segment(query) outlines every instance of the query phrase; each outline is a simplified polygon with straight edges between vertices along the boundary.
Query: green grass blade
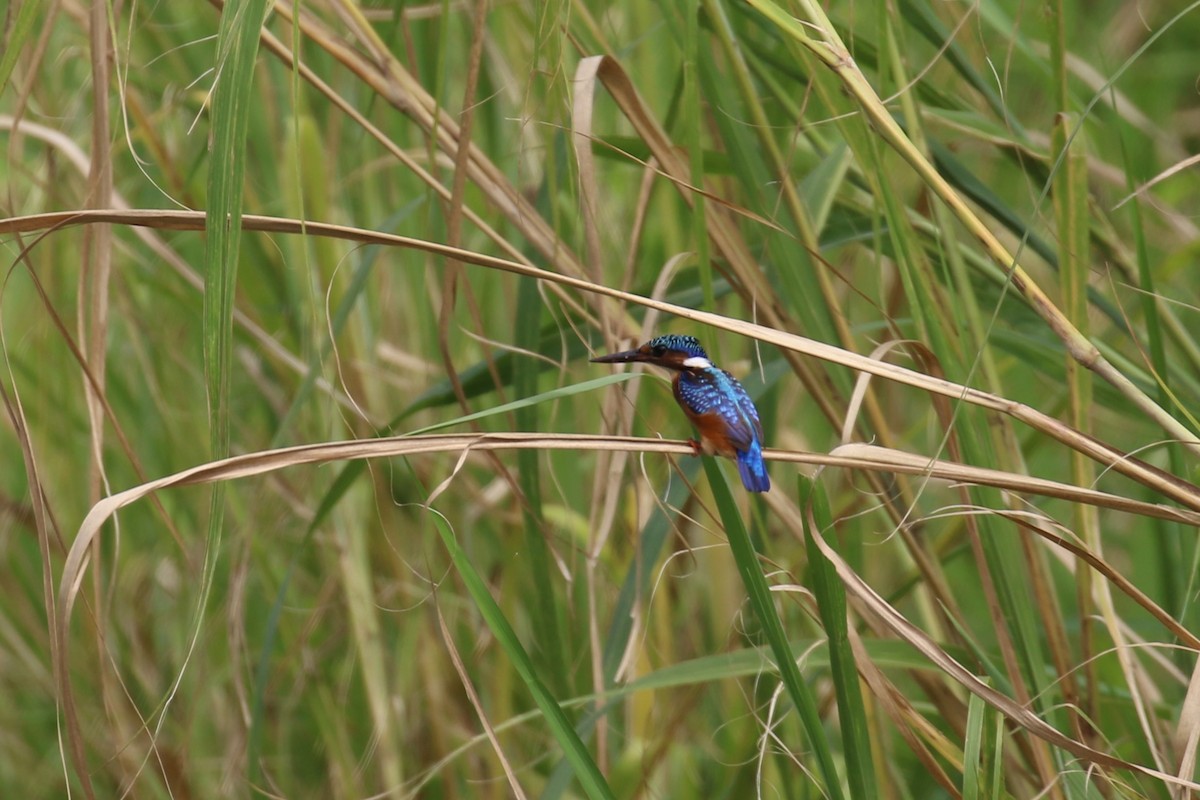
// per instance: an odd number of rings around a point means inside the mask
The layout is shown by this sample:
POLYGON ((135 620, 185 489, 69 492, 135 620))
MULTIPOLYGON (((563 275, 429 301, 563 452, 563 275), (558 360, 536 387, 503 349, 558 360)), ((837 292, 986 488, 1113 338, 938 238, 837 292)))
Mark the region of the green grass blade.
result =
POLYGON ((212 97, 212 145, 209 171, 206 234, 204 313, 205 364, 210 404, 211 445, 213 456, 219 458, 227 453, 229 444, 228 398, 231 366, 233 308, 235 296, 246 168, 246 143, 260 30, 269 5, 267 0, 249 0, 245 3, 226 6, 222 14, 217 44, 216 83, 212 97))
POLYGON ((17 12, 15 20, 11 21, 11 29, 5 32, 7 34, 3 53, 0 57, 0 94, 3 94, 9 79, 25 44, 29 39, 36 22, 45 22, 45 17, 41 13, 44 0, 27 0, 17 4, 17 12))
MULTIPOLYGON (((221 16, 217 45, 216 83, 212 97, 212 149, 210 155, 206 222, 205 281, 203 311, 205 372, 208 392, 211 457, 222 458, 229 452, 230 437, 228 404, 232 355, 232 320, 236 289, 245 171, 245 155, 255 65, 261 27, 269 4, 264 0, 254 0, 232 8, 227 6, 221 16)), ((199 601, 196 607, 196 633, 214 581, 223 528, 225 497, 223 482, 213 486, 199 601)), ((250 752, 257 753, 260 728, 252 723, 250 752)), ((257 772, 258 764, 247 764, 252 776, 257 772)), ((253 709, 255 720, 260 716, 258 708, 253 709)))
POLYGON ((490 592, 487 585, 479 575, 459 545, 454 531, 441 515, 434 513, 433 520, 458 573, 487 625, 502 647, 544 716, 555 739, 563 750, 587 796, 596 800, 609 800, 615 796, 563 710, 547 689, 533 662, 490 592))
MULTIPOLYGON (((867 800, 878 797, 875 770, 871 755, 869 719, 866 712, 856 663, 850 644, 845 590, 833 566, 821 552, 810 532, 806 532, 809 571, 813 579, 813 589, 828 642, 830 665, 836 692, 850 794, 854 799, 867 800)), ((812 512, 804 515, 805 526, 815 525, 823 529, 831 528, 833 523, 825 490, 802 475, 800 481, 801 507, 812 512)))
POLYGON ((781 679, 797 711, 818 763, 826 796, 835 800, 843 798, 841 784, 826 732, 809 687, 796 662, 774 600, 746 526, 734 500, 729 484, 718 461, 711 457, 703 457, 704 465, 723 526, 751 606, 774 656, 781 679))
MULTIPOLYGON (((533 599, 532 616, 539 632, 540 644, 539 653, 552 679, 551 688, 560 693, 568 692, 571 682, 565 635, 567 628, 560 617, 564 605, 555 601, 556 572, 552 554, 546 540, 547 530, 542 511, 542 495, 538 451, 522 450, 516 454, 518 468, 516 473, 524 498, 521 508, 530 571, 527 577, 527 595, 533 599)), ((537 285, 531 281, 522 281, 518 291, 517 308, 516 347, 532 350, 538 346, 542 304, 537 285)), ((541 402, 518 402, 512 407, 517 429, 523 431, 539 431, 539 409, 541 402)), ((530 398, 536 396, 539 374, 538 370, 514 370, 513 387, 517 397, 530 398)))
MULTIPOLYGON (((1158 520, 1155 525, 1156 552, 1159 562, 1162 605, 1176 613, 1187 624, 1191 611, 1195 585, 1200 574, 1200 549, 1178 525, 1158 520), (1186 587, 1180 564, 1189 564, 1186 587)), ((1151 364, 1156 374, 1159 402, 1166 408, 1171 408, 1172 370, 1167 357, 1154 273, 1150 261, 1140 202, 1135 201, 1127 204, 1130 227, 1133 233, 1138 283, 1143 292, 1141 302, 1151 364)), ((1117 127, 1127 182, 1126 187, 1131 194, 1135 191, 1135 181, 1139 173, 1130 155, 1125 125, 1117 127)), ((1172 474, 1186 475, 1186 463, 1179 445, 1170 445, 1168 451, 1172 474)))
POLYGON ((968 701, 967 719, 963 751, 964 770, 963 775, 963 800, 978 800, 982 797, 988 797, 986 791, 981 791, 981 782, 987 778, 981 771, 980 757, 984 739, 984 727, 987 716, 987 707, 983 700, 976 695, 971 695, 968 701))

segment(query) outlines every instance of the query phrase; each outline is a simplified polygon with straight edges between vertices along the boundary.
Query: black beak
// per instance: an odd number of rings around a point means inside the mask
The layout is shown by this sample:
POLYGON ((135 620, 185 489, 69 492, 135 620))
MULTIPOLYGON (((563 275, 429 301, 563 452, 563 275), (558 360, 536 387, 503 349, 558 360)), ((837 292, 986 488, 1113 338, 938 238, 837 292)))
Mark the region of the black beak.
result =
POLYGON ((640 362, 649 360, 645 354, 635 349, 591 358, 590 361, 594 363, 617 363, 640 362))

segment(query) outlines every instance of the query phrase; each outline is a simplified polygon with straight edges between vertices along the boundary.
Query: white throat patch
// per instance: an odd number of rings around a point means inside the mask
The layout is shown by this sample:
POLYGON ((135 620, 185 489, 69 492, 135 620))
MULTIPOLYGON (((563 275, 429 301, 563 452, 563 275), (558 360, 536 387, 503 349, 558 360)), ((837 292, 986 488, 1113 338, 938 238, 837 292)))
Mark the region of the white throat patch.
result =
POLYGON ((687 368, 698 369, 711 369, 713 365, 708 359, 697 356, 692 356, 683 361, 683 366, 687 368))

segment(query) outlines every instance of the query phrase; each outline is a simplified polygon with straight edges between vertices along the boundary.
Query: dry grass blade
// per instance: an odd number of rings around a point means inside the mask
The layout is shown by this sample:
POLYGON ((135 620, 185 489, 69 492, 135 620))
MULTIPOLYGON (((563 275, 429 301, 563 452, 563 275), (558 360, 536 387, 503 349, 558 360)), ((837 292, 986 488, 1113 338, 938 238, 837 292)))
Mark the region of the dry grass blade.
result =
POLYGON ((1193 668, 1185 699, 1179 714, 1179 721, 1172 742, 1177 759, 1178 767, 1177 775, 1182 779, 1195 774, 1197 748, 1200 743, 1200 660, 1193 668))
MULTIPOLYGON (((105 478, 102 454, 104 449, 104 397, 106 386, 110 280, 112 265, 113 234, 110 225, 88 226, 84 233, 83 261, 78 277, 80 298, 87 299, 78 308, 78 335, 92 378, 85 381, 85 393, 92 444, 93 460, 89 467, 88 495, 93 501, 100 496, 105 478)), ((94 96, 92 132, 92 153, 88 178, 89 188, 87 204, 89 208, 108 208, 113 206, 113 162, 108 97, 101 92, 94 96)), ((110 37, 107 10, 96 4, 90 9, 89 24, 93 83, 98 86, 108 86, 110 37)))
POLYGON ((857 630, 851 626, 849 636, 861 676, 871 691, 872 695, 895 725, 900 734, 927 772, 951 797, 962 798, 960 791, 925 742, 932 742, 938 755, 946 759, 955 770, 962 771, 961 751, 947 740, 946 735, 922 715, 915 710, 909 700, 872 661, 857 630))
POLYGON ((1112 209, 1118 209, 1134 198, 1148 193, 1153 186, 1174 176, 1200 163, 1200 155, 1194 155, 1183 159, 1141 185, 1132 193, 1121 200, 1112 209))
MULTIPOLYGON (((503 434, 433 434, 305 445, 242 455, 204 464, 118 492, 95 504, 83 522, 66 559, 59 589, 60 625, 64 633, 82 578, 91 542, 95 540, 105 522, 122 507, 165 489, 240 479, 290 467, 348 460, 420 455, 437 453, 525 449, 568 450, 618 450, 688 456, 695 452, 687 442, 635 437, 609 437, 574 434, 507 433, 503 434)), ((1005 473, 898 456, 892 451, 860 446, 851 449, 864 455, 858 456, 804 454, 769 450, 764 453, 768 459, 816 465, 904 472, 988 485, 1052 497, 1060 497, 1144 515, 1162 517, 1200 528, 1200 514, 1134 501, 1099 492, 1005 473), (883 452, 890 454, 890 460, 882 459, 883 452)))
POLYGON ((501 764, 514 798, 525 800, 526 796, 516 775, 498 740, 494 727, 486 715, 482 702, 462 660, 447 624, 440 605, 435 605, 437 619, 442 639, 465 692, 480 722, 497 758, 501 764))
MULTIPOLYGON (((81 270, 78 275, 78 296, 82 299, 77 312, 77 334, 86 360, 87 376, 83 381, 91 445, 91 458, 88 465, 87 489, 89 501, 96 501, 105 490, 107 479, 104 461, 105 413, 109 405, 106 396, 110 303, 110 287, 113 259, 113 231, 110 225, 89 226, 84 232, 81 270)), ((105 90, 92 94, 92 154, 87 205, 93 209, 113 206, 113 151, 110 124, 110 101, 105 90)), ((89 29, 92 83, 98 87, 107 87, 109 83, 110 36, 108 10, 103 4, 92 4, 89 15, 89 29)), ((115 693, 111 674, 105 671, 101 673, 100 689, 105 698, 105 705, 111 707, 115 693)), ((103 618, 98 618, 93 630, 98 650, 105 651, 108 632, 103 618)), ((94 571, 94 599, 98 608, 103 602, 101 581, 102 571, 94 571)), ((92 557, 100 558, 100 550, 95 550, 92 557)), ((73 741, 77 751, 82 748, 73 741)), ((92 788, 85 784, 85 792, 92 788)))
MULTIPOLYGON (((385 234, 360 228, 263 216, 245 215, 242 223, 248 230, 315 235, 395 247, 407 247, 486 267, 555 283, 637 304, 766 342, 779 347, 899 382, 934 394, 1004 413, 1163 495, 1194 510, 1200 510, 1200 488, 1076 430, 1049 415, 1026 405, 797 335, 715 313, 692 309, 626 292, 600 284, 522 264, 421 239, 385 234)), ((54 227, 109 222, 177 230, 203 230, 203 213, 180 211, 119 211, 111 210, 40 214, 0 220, 0 234, 23 233, 54 227)))

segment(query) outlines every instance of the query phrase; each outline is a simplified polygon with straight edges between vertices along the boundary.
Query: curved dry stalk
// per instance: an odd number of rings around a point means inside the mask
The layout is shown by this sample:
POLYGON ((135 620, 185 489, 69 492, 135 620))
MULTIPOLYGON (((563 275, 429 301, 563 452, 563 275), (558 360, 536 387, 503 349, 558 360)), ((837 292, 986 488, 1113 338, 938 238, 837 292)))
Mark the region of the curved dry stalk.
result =
POLYGON ((488 717, 478 693, 468 673, 446 621, 440 605, 435 602, 434 607, 441 636, 464 691, 480 723, 508 781, 513 797, 519 800, 526 800, 527 797, 497 737, 495 729, 488 717))
MULTIPOLYGON (((692 455, 694 450, 688 442, 653 438, 539 433, 487 433, 483 434, 433 434, 331 442, 256 452, 210 462, 138 485, 105 498, 94 505, 82 523, 65 562, 59 590, 61 633, 66 634, 66 625, 84 570, 89 549, 104 523, 122 507, 165 489, 241 479, 289 467, 349 460, 413 456, 440 453, 529 449, 554 450, 632 451, 673 455, 692 455)), ((939 461, 865 445, 838 448, 854 455, 809 454, 769 449, 763 453, 768 460, 874 471, 925 474, 935 478, 992 486, 1017 492, 1064 499, 1200 527, 1200 513, 1135 500, 1037 478, 939 461)))
MULTIPOLYGON (((801 336, 711 312, 692 309, 616 289, 598 283, 483 254, 429 241, 347 226, 247 214, 242 219, 246 230, 326 236, 386 246, 417 249, 468 263, 554 283, 632 303, 773 344, 785 350, 806 355, 865 372, 955 400, 968 402, 1013 417, 1092 459, 1193 510, 1200 511, 1200 487, 1132 457, 1114 447, 1085 434, 1032 407, 993 394, 925 374, 801 336)), ((0 234, 29 232, 54 227, 112 222, 124 224, 178 230, 202 231, 205 217, 202 212, 160 210, 148 211, 91 210, 40 214, 0 220, 0 234)))

